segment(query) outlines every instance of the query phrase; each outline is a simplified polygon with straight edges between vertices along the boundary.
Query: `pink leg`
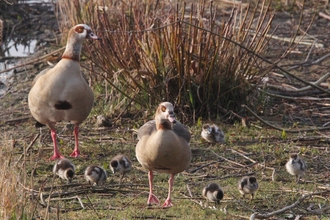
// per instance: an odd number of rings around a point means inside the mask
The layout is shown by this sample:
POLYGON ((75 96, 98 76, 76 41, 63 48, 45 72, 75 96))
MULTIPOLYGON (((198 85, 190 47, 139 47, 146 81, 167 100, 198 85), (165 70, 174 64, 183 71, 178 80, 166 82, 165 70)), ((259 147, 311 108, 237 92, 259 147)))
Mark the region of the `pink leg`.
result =
POLYGON ((56 137, 56 131, 55 129, 51 129, 51 135, 53 142, 54 148, 53 152, 54 150, 54 153, 52 157, 48 159, 53 160, 60 158, 64 158, 60 153, 57 146, 56 137))
POLYGON ((80 155, 79 146, 78 139, 79 129, 78 125, 75 125, 74 130, 75 142, 75 146, 74 150, 71 154, 70 156, 72 157, 76 157, 76 158, 80 155))
POLYGON ((153 183, 153 175, 152 171, 150 171, 148 172, 149 186, 149 195, 147 203, 148 205, 155 204, 159 204, 159 200, 157 198, 153 193, 153 189, 152 191, 153 186, 152 181, 153 183))
POLYGON ((165 208, 173 206, 173 205, 171 201, 171 194, 174 181, 174 175, 171 174, 170 177, 169 182, 168 180, 169 184, 169 189, 168 196, 163 205, 161 206, 165 208))

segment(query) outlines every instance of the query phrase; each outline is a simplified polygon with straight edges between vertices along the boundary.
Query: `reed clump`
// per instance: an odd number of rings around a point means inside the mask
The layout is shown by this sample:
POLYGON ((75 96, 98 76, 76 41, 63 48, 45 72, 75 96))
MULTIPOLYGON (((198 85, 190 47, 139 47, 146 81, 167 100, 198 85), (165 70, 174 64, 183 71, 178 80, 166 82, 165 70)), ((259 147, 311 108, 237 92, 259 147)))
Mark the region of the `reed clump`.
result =
POLYGON ((124 103, 128 105, 134 103, 147 108, 152 108, 160 102, 166 100, 175 103, 182 116, 210 118, 219 117, 227 110, 238 111, 243 103, 250 103, 255 84, 263 73, 265 66, 259 58, 265 53, 272 21, 274 14, 266 4, 258 4, 253 8, 241 5, 233 8, 231 14, 224 15, 220 13, 220 9, 212 2, 200 1, 196 3, 184 3, 172 4, 167 1, 162 3, 158 1, 124 1, 116 2, 108 0, 90 2, 60 0, 57 5, 61 29, 65 31, 75 24, 80 23, 86 23, 92 26, 102 40, 85 54, 92 62, 90 69, 97 68, 98 77, 93 77, 94 86, 107 84, 107 94, 111 94, 111 103, 124 103))

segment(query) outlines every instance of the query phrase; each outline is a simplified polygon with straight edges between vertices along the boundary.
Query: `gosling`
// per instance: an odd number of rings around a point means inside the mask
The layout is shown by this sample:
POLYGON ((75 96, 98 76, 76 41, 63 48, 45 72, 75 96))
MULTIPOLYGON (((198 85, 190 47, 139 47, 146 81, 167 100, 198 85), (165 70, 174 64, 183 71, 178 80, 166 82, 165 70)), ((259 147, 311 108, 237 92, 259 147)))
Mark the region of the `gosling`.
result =
POLYGON ((288 173, 296 176, 296 183, 298 183, 301 177, 302 176, 304 175, 307 169, 306 163, 296 154, 291 154, 288 161, 285 166, 288 173))
POLYGON ((255 176, 244 176, 239 182, 238 187, 239 191, 243 196, 244 199, 246 194, 251 194, 251 201, 254 197, 254 195, 257 190, 258 190, 259 186, 257 180, 255 176))
POLYGON ((87 167, 84 174, 85 179, 89 182, 89 184, 93 186, 93 185, 97 185, 101 184, 105 182, 107 178, 107 173, 102 167, 94 165, 91 165, 87 167))
POLYGON ((67 180, 67 184, 71 183, 73 178, 75 174, 75 167, 73 163, 69 160, 65 158, 61 158, 54 164, 53 171, 54 174, 59 176, 62 179, 67 180))
POLYGON ((223 191, 218 184, 214 183, 210 183, 210 184, 203 188, 202 194, 205 199, 209 202, 215 202, 216 205, 220 204, 220 201, 223 199, 224 193, 223 191))
POLYGON ((217 125, 213 124, 214 125, 204 124, 202 130, 201 135, 203 139, 210 143, 223 143, 225 142, 223 130, 219 129, 217 125))

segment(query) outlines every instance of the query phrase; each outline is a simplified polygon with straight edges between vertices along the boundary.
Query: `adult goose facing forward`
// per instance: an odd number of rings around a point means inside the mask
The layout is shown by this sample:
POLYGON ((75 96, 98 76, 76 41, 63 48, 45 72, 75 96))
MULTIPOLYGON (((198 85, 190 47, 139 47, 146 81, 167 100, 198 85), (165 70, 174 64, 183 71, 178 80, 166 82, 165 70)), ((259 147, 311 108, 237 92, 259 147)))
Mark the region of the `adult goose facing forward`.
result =
POLYGON ((190 140, 190 134, 187 128, 180 123, 175 121, 173 105, 169 102, 163 102, 157 108, 155 116, 155 120, 150 121, 143 125, 138 131, 138 138, 139 140, 136 146, 136 157, 144 169, 148 170, 149 186, 149 196, 147 202, 150 205, 154 203, 158 204, 160 202, 153 193, 153 171, 170 174, 168 195, 162 207, 168 207, 173 206, 171 199, 171 194, 175 175, 185 170, 191 162, 191 152, 189 144, 190 140))
POLYGON ((79 126, 88 116, 92 108, 94 100, 94 96, 93 92, 82 75, 79 64, 82 45, 85 39, 99 39, 92 31, 90 27, 85 24, 79 24, 70 29, 65 50, 60 61, 50 70, 41 72, 36 78, 28 96, 28 103, 32 116, 41 124, 45 125, 50 129, 54 147, 54 155, 49 159, 53 160, 59 158, 63 158, 58 149, 56 139, 56 133, 55 124, 60 121, 71 121, 74 125, 75 147, 71 155, 71 156, 76 157, 80 155, 78 139, 79 126))

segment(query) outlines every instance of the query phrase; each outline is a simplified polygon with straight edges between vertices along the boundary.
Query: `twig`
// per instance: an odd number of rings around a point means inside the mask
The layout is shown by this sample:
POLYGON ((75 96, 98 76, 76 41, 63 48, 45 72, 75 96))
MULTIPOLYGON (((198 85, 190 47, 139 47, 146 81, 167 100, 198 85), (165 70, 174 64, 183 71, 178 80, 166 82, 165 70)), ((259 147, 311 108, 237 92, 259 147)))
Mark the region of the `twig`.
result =
POLYGON ((135 196, 123 206, 117 210, 124 210, 122 209, 126 208, 126 206, 127 206, 138 197, 142 194, 149 194, 149 192, 144 191, 142 192, 141 192, 135 196))
MULTIPOLYGON (((301 37, 297 37, 294 41, 293 43, 298 44, 310 46, 311 45, 314 43, 316 48, 323 48, 324 46, 325 45, 318 43, 313 42, 315 41, 309 40, 307 40, 303 41, 305 37, 303 36, 301 37)), ((286 37, 280 37, 273 35, 272 35, 266 34, 268 35, 264 35, 273 39, 279 40, 285 42, 292 42, 292 38, 286 37)))
MULTIPOLYGON (((74 196, 72 197, 62 197, 56 198, 52 198, 48 201, 57 201, 72 200, 77 199, 80 204, 83 210, 84 209, 85 209, 84 205, 82 201, 79 196, 74 196)), ((42 193, 39 195, 41 195, 40 198, 42 202, 42 203, 46 203, 45 202, 43 198, 42 193)))
POLYGON ((281 67, 287 66, 291 66, 292 67, 288 68, 288 72, 289 71, 301 66, 309 66, 317 64, 321 62, 325 59, 329 57, 330 55, 330 53, 327 54, 314 61, 310 62, 307 61, 299 63, 290 64, 282 65, 281 67))
POLYGON ((5 0, 6 3, 10 5, 13 5, 13 2, 9 2, 8 0, 5 0))
POLYGON ((206 208, 203 206, 203 202, 197 200, 192 198, 193 197, 190 197, 181 192, 182 195, 187 198, 191 201, 197 204, 203 208, 206 208))
POLYGON ((14 122, 23 121, 30 119, 32 117, 28 116, 30 117, 20 117, 12 119, 5 120, 3 123, 3 124, 10 123, 14 122))
POLYGON ((260 166, 265 167, 263 168, 268 169, 272 170, 272 181, 275 181, 275 168, 269 167, 266 166, 254 160, 239 152, 233 149, 230 150, 234 153, 237 153, 238 154, 246 159, 247 159, 253 163, 258 164, 260 166))
POLYGON ((318 131, 325 130, 330 130, 330 127, 317 127, 308 129, 290 130, 286 130, 288 129, 278 127, 267 122, 260 117, 248 107, 245 105, 241 105, 242 108, 244 108, 255 117, 260 121, 266 125, 274 129, 281 131, 285 130, 288 133, 295 133, 308 132, 312 132, 318 130, 318 131))
POLYGON ((253 213, 250 218, 252 220, 254 220, 256 218, 269 218, 275 215, 280 214, 286 211, 295 207, 301 203, 301 202, 307 198, 311 197, 315 195, 319 195, 330 191, 328 189, 327 191, 311 193, 310 194, 306 194, 299 198, 297 201, 290 205, 278 210, 272 212, 261 214, 263 213, 253 213))
POLYGON ((24 155, 24 154, 28 152, 38 138, 39 138, 40 134, 39 132, 34 138, 26 149, 20 156, 14 166, 18 166, 17 165, 20 161, 24 155))
POLYGON ((209 163, 194 169, 194 170, 188 172, 190 173, 194 173, 199 170, 203 168, 211 165, 218 162, 214 161, 209 163))
POLYGON ((25 186, 24 187, 24 183, 23 185, 20 181, 19 183, 23 188, 24 189, 30 192, 31 192, 32 195, 35 195, 39 193, 39 191, 29 188, 25 186))
POLYGON ((93 203, 91 201, 87 195, 86 196, 86 197, 91 205, 91 207, 96 214, 99 219, 101 219, 101 218, 98 213, 94 207, 93 203))
POLYGON ((319 16, 320 16, 326 19, 330 20, 330 16, 325 14, 326 13, 320 12, 319 11, 319 16))
POLYGON ((186 183, 187 190, 189 194, 190 197, 193 198, 193 196, 188 183, 187 185, 186 183))
MULTIPOLYGON (((294 97, 290 95, 290 96, 281 95, 270 93, 260 89, 260 87, 258 90, 265 94, 269 96, 275 97, 288 100, 303 101, 330 101, 330 98, 321 98, 305 96, 306 97, 294 97)), ((292 92, 294 91, 289 91, 292 92)))
POLYGON ((55 182, 54 180, 56 175, 55 174, 54 172, 52 179, 52 182, 50 192, 48 197, 47 202, 43 201, 47 204, 46 208, 46 212, 44 218, 44 219, 48 219, 47 216, 49 215, 50 205, 50 201, 53 190, 54 182, 55 182))
MULTIPOLYGON (((245 46, 229 38, 213 32, 204 28, 202 28, 196 25, 190 23, 183 20, 179 20, 181 21, 177 21, 204 31, 215 35, 220 37, 226 40, 227 41, 232 43, 238 46, 246 51, 250 54, 252 54, 257 58, 258 58, 271 65, 271 68, 276 68, 280 70, 289 76, 307 85, 309 85, 327 94, 330 94, 330 91, 327 90, 316 85, 314 85, 303 79, 293 74, 286 70, 282 67, 277 65, 277 63, 275 63, 258 54, 257 54, 253 51, 245 46)), ((318 44, 314 45, 317 47, 323 45, 316 45, 318 44)), ((290 37, 290 42, 292 42, 292 40, 290 37)), ((294 43, 298 43, 300 42, 296 42, 294 43)), ((294 39, 295 41, 297 40, 295 39, 294 39)))
MULTIPOLYGON (((312 88, 312 87, 308 85, 308 86, 303 87, 298 89, 286 89, 284 90, 290 92, 290 96, 294 96, 295 95, 291 93, 293 92, 294 93, 307 91, 308 90, 312 88)), ((318 85, 320 84, 328 78, 330 77, 330 73, 328 72, 316 81, 315 82, 311 82, 311 84, 318 85)), ((276 87, 279 88, 281 87, 276 87)), ((330 55, 329 53, 328 55, 330 55)), ((272 86, 271 84, 270 86, 272 86)))
POLYGON ((311 206, 307 208, 308 211, 314 214, 320 215, 325 213, 324 212, 330 209, 330 206, 326 206, 322 208, 316 209, 313 210, 311 206))
POLYGON ((219 155, 212 150, 211 149, 207 149, 209 150, 215 155, 220 158, 228 162, 232 163, 241 167, 245 167, 244 168, 247 166, 241 164, 234 161, 232 161, 226 158, 219 155))

